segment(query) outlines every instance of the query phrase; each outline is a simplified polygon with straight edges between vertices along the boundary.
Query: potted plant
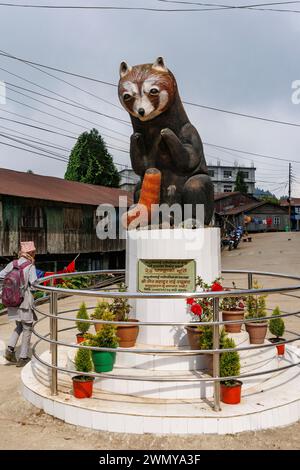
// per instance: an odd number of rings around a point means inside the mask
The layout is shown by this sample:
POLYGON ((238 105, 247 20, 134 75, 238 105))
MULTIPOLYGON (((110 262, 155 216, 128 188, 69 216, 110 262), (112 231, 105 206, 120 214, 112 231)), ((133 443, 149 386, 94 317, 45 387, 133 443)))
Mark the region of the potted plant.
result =
MULTIPOLYGON (((272 318, 269 321, 269 329, 272 335, 274 335, 274 338, 270 338, 269 341, 273 343, 281 342, 286 340, 282 337, 284 333, 285 329, 285 324, 283 319, 278 317, 281 313, 280 309, 278 306, 273 310, 272 314, 272 318)), ((285 344, 279 344, 281 345, 276 345, 278 355, 284 355, 285 351, 285 344)))
MULTIPOLYGON (((73 385, 73 393, 76 398, 91 398, 93 390, 93 385, 94 377, 85 375, 77 375, 72 377, 73 385)), ((76 370, 82 373, 88 373, 92 371, 92 367, 91 354, 90 350, 88 349, 79 348, 76 354, 75 359, 75 366, 76 370)))
MULTIPOLYGON (((138 322, 138 319, 129 318, 129 314, 132 307, 129 304, 127 298, 123 297, 114 298, 113 302, 110 306, 110 310, 114 315, 115 321, 130 322, 138 322)), ((117 335, 119 339, 119 346, 126 348, 134 347, 136 342, 137 337, 139 332, 139 325, 127 325, 123 324, 117 326, 117 335)), ((124 284, 120 284, 119 288, 119 292, 126 292, 126 287, 124 284)))
MULTIPOLYGON (((112 348, 113 349, 118 347, 118 338, 116 334, 116 326, 108 324, 103 324, 102 329, 95 334, 88 334, 84 336, 88 341, 88 345, 93 347, 97 347, 112 348)), ((91 353, 95 371, 98 372, 109 372, 113 369, 116 357, 116 352, 112 351, 100 351, 92 350, 91 353)), ((109 319, 107 315, 106 321, 114 321, 114 316, 111 312, 109 319)))
MULTIPOLYGON (((108 302, 104 301, 99 301, 96 306, 95 310, 94 311, 91 315, 91 319, 96 320, 104 320, 108 321, 110 320, 106 317, 110 317, 110 305, 108 302)), ((103 326, 103 324, 99 323, 94 323, 95 331, 97 332, 101 330, 103 326)))
POLYGON ((82 320, 89 320, 89 317, 85 303, 83 302, 80 306, 76 316, 77 319, 76 326, 79 332, 76 336, 77 340, 77 343, 80 343, 84 341, 84 334, 87 333, 90 327, 90 323, 79 321, 82 320))
MULTIPOLYGON (((240 359, 239 355, 237 351, 226 351, 220 355, 220 377, 227 377, 238 376, 240 372, 240 359)), ((238 380, 234 379, 227 380, 221 381, 221 401, 227 404, 239 404, 241 399, 241 392, 242 382, 238 380)), ((234 340, 225 336, 223 343, 221 347, 224 349, 230 349, 236 347, 234 340)))
MULTIPOLYGON (((200 339, 203 332, 202 325, 193 325, 193 322, 207 322, 212 320, 213 315, 212 298, 189 298, 186 300, 188 312, 191 315, 192 319, 191 323, 185 327, 187 334, 188 341, 191 349, 199 349, 200 339)), ((200 292, 217 291, 224 290, 219 282, 219 279, 216 279, 212 284, 208 284, 204 282, 202 278, 199 275, 196 280, 196 288, 198 288, 200 292)))
MULTIPOLYGON (((213 327, 210 325, 200 325, 199 327, 201 330, 201 335, 199 336, 199 340, 198 349, 205 350, 213 349, 213 327)), ((207 371, 211 376, 213 373, 213 353, 207 353, 207 371)), ((227 335, 224 328, 220 329, 219 342, 220 348, 223 348, 224 342, 227 335)))
MULTIPOLYGON (((222 311, 222 317, 223 321, 242 320, 244 319, 244 308, 245 306, 243 298, 237 297, 223 297, 220 303, 220 307, 222 311)), ((242 324, 240 323, 234 323, 225 325, 225 331, 228 333, 240 333, 242 324)), ((235 283, 233 283, 233 288, 236 289, 235 283)))
MULTIPOLYGON (((268 324, 267 320, 255 320, 259 318, 266 317, 267 313, 266 306, 266 295, 250 295, 246 297, 247 312, 246 319, 254 319, 254 322, 247 322, 245 325, 246 330, 249 334, 250 344, 263 344, 266 336, 268 324)), ((257 289, 260 288, 256 280, 253 284, 253 287, 257 289)))

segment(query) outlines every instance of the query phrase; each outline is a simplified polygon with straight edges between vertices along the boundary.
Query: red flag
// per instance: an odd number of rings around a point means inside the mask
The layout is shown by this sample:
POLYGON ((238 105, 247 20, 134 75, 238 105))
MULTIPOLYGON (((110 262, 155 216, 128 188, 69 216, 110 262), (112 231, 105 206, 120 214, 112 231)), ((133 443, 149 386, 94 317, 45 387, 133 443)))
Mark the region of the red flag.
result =
MULTIPOLYGON (((77 255, 77 257, 66 266, 63 270, 59 270, 56 272, 46 272, 44 273, 44 277, 46 277, 54 274, 58 274, 71 273, 76 271, 75 265, 75 261, 79 255, 77 255)), ((61 282, 61 279, 59 278, 55 279, 54 280, 54 285, 55 285, 60 282, 61 282)), ((49 285, 49 281, 46 281, 42 284, 46 285, 49 285)))
POLYGON ((68 273, 70 273, 75 272, 76 268, 75 270, 75 260, 74 260, 70 263, 69 263, 67 267, 65 267, 63 272, 68 273))

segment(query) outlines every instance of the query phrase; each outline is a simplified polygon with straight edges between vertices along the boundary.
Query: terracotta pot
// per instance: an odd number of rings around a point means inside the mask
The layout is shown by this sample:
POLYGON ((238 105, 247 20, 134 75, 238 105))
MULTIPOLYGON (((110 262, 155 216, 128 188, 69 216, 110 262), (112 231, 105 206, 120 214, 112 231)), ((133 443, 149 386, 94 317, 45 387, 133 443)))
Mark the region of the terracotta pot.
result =
POLYGON ((191 349, 196 350, 194 349, 199 350, 200 348, 199 344, 200 342, 200 336, 202 335, 202 331, 200 330, 198 330, 197 326, 186 326, 185 328, 187 332, 188 341, 191 349))
POLYGON ((283 338, 270 338, 269 341, 274 344, 275 344, 277 349, 277 353, 279 356, 283 356, 285 353, 285 344, 276 345, 277 342, 285 341, 285 339, 283 338))
POLYGON ((248 332, 249 336, 250 344, 263 344, 265 339, 266 333, 267 333, 268 323, 266 322, 250 322, 245 324, 246 326, 246 331, 248 332))
POLYGON ((221 400, 223 403, 230 404, 239 404, 241 400, 241 392, 242 382, 236 380, 234 384, 229 386, 224 383, 221 382, 221 391, 220 389, 221 395, 221 400))
MULTIPOLYGON (((139 331, 139 326, 137 325, 127 325, 123 324, 125 325, 119 325, 117 328, 117 335, 119 339, 119 347, 130 348, 130 347, 134 347, 136 342, 139 331)), ((129 322, 138 322, 138 320, 134 319, 128 319, 129 322)))
MULTIPOLYGON (((226 311, 224 310, 222 311, 222 315, 223 321, 242 320, 243 320, 244 316, 244 309, 237 309, 235 310, 230 310, 226 311)), ((235 323, 231 324, 225 325, 225 331, 228 333, 240 333, 241 329, 242 323, 233 324, 235 323)))
POLYGON ((80 333, 79 333, 76 335, 77 343, 78 344, 84 341, 85 340, 84 336, 80 333))
POLYGON ((92 396, 93 388, 93 384, 94 378, 89 376, 78 375, 73 377, 72 376, 73 385, 73 389, 74 397, 81 399, 82 398, 89 398, 92 396))
POLYGON ((102 329, 103 325, 104 324, 99 323, 95 323, 94 326, 96 333, 102 329))

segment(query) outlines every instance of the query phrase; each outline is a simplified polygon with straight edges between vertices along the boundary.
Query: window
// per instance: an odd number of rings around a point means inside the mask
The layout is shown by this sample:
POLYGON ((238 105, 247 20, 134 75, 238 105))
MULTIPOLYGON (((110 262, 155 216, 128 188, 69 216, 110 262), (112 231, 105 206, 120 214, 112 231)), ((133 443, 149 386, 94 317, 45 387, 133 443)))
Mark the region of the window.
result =
POLYGON ((273 224, 276 225, 280 225, 280 217, 278 216, 274 216, 273 219, 273 224))
POLYGON ((244 179, 249 179, 249 172, 247 171, 241 171, 242 176, 243 174, 244 179))
POLYGON ((224 188, 224 192, 232 192, 232 185, 226 185, 225 183, 224 188))
POLYGON ((232 171, 226 170, 224 170, 224 171, 223 175, 224 173, 224 178, 231 178, 232 176, 232 171))
POLYGON ((23 207, 22 209, 21 220, 21 227, 24 228, 36 229, 45 227, 44 226, 44 221, 42 208, 38 207, 23 207))
POLYGON ((295 210, 295 214, 300 214, 300 205, 299 207, 295 207, 294 210, 295 210))
POLYGON ((208 170, 208 174, 210 177, 214 177, 215 175, 215 171, 213 170, 208 170))

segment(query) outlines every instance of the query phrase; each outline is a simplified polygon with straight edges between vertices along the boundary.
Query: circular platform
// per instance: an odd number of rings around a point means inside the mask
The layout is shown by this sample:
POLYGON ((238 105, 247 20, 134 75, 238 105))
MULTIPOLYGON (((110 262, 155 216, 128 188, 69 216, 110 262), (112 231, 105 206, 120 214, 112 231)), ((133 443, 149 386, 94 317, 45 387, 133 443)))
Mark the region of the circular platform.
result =
MULTIPOLYGON (((159 398, 132 395, 128 388, 114 392, 101 390, 96 385, 92 399, 74 399, 71 391, 72 385, 70 374, 58 372, 59 392, 57 396, 51 396, 49 390, 49 370, 34 360, 22 370, 23 395, 30 402, 47 413, 71 424, 104 431, 133 433, 178 434, 188 434, 215 433, 222 434, 264 429, 291 424, 300 419, 300 366, 260 376, 260 382, 244 384, 241 403, 237 405, 222 405, 222 411, 216 412, 212 409, 213 401, 208 398, 191 398, 184 397, 184 389, 177 393, 177 398, 167 399, 161 394, 159 398)), ((284 358, 274 357, 274 348, 265 348, 273 352, 272 366, 276 360, 278 367, 299 363, 300 351, 292 346, 288 346, 284 358)), ((65 367, 69 360, 70 348, 59 348, 59 367, 65 367)), ((126 384, 127 380, 104 379, 120 384, 126 384)), ((47 352, 41 358, 47 361, 47 352)), ((153 381, 152 386, 157 388, 158 383, 153 381)), ((198 390, 201 385, 197 382, 198 390)))

